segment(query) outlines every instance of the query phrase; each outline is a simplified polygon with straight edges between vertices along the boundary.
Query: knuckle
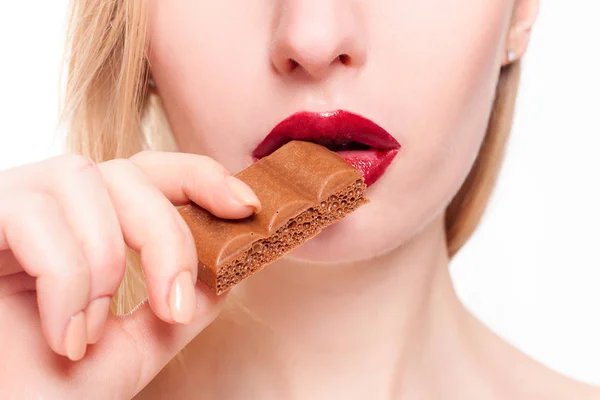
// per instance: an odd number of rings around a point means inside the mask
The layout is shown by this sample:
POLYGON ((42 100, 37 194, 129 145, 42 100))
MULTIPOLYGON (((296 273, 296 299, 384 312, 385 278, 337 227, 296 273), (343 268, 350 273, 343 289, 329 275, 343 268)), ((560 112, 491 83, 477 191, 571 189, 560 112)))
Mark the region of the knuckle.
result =
POLYGON ((135 154, 128 159, 132 161, 133 162, 140 161, 144 161, 152 157, 157 154, 157 152, 152 150, 144 150, 135 154))
POLYGON ((196 162, 199 168, 205 172, 212 172, 220 174, 226 174, 229 172, 221 164, 212 158, 202 155, 196 155, 196 162))
POLYGON ((77 154, 70 155, 65 155, 60 157, 59 161, 63 169, 69 173, 74 173, 89 172, 96 171, 96 163, 89 157, 77 154))
POLYGON ((178 236, 177 242, 179 250, 177 254, 179 258, 178 262, 182 265, 188 266, 193 269, 197 268, 198 260, 197 256, 196 245, 193 237, 190 230, 185 226, 178 229, 177 238, 178 236))
POLYGON ((68 276, 69 280, 72 285, 78 285, 81 287, 82 284, 86 284, 87 288, 86 292, 89 291, 89 287, 90 271, 86 268, 82 267, 80 268, 70 268, 72 269, 64 268, 60 268, 56 270, 57 275, 62 276, 68 276))
POLYGON ((57 265, 46 271, 42 274, 45 278, 54 282, 57 287, 62 287, 66 289, 71 288, 77 288, 77 293, 85 294, 89 293, 90 287, 90 273, 89 269, 81 266, 77 267, 61 265, 57 265))
POLYGON ((138 172, 137 168, 133 162, 129 159, 121 159, 113 159, 102 163, 100 167, 103 172, 110 174, 122 175, 124 173, 128 175, 135 174, 138 172))
POLYGON ((194 155, 193 161, 183 174, 182 178, 182 185, 188 193, 194 193, 197 195, 201 195, 200 191, 205 188, 208 182, 219 182, 226 177, 230 175, 229 171, 219 163, 208 156, 194 155))
POLYGON ((191 235, 185 230, 183 228, 176 218, 169 218, 164 220, 163 224, 161 228, 163 233, 163 240, 164 249, 172 254, 173 257, 177 258, 176 263, 180 263, 185 261, 187 252, 186 250, 192 243, 191 235))
POLYGON ((177 245, 182 246, 187 245, 189 241, 188 234, 178 222, 175 218, 172 218, 170 226, 168 231, 173 239, 177 245))
POLYGON ((190 228, 185 222, 182 216, 178 213, 176 215, 176 221, 179 227, 182 236, 182 240, 186 246, 191 246, 195 248, 195 241, 192 232, 190 228))
POLYGON ((104 274, 108 273, 116 279, 120 277, 124 273, 126 264, 126 252, 124 243, 114 242, 116 243, 109 243, 99 246, 94 247, 95 250, 90 257, 89 263, 91 270, 100 271, 104 274))

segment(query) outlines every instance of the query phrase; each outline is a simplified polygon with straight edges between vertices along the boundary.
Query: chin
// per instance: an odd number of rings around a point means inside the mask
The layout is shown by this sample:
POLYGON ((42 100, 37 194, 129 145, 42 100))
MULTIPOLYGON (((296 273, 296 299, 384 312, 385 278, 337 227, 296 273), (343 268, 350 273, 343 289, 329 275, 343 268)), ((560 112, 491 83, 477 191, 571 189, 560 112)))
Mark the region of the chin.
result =
POLYGON ((379 257, 399 247, 404 241, 405 228, 399 224, 390 224, 388 220, 385 226, 381 220, 382 215, 378 215, 377 210, 373 204, 369 203, 348 216, 341 221, 325 229, 318 235, 290 253, 286 258, 291 261, 329 264, 352 263, 364 261, 379 257))

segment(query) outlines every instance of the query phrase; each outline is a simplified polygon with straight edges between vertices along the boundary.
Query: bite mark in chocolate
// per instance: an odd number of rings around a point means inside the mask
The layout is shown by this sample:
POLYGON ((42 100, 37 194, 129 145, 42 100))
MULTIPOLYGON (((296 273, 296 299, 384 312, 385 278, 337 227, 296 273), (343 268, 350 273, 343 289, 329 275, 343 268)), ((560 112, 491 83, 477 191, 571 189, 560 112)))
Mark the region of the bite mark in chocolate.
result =
POLYGON ((338 221, 368 201, 364 196, 366 186, 361 173, 336 154, 322 146, 309 142, 293 141, 235 175, 253 189, 262 204, 262 211, 242 220, 227 220, 218 218, 193 203, 178 210, 192 231, 198 253, 199 267, 199 279, 217 294, 223 293, 236 284, 315 236, 326 227, 338 221))

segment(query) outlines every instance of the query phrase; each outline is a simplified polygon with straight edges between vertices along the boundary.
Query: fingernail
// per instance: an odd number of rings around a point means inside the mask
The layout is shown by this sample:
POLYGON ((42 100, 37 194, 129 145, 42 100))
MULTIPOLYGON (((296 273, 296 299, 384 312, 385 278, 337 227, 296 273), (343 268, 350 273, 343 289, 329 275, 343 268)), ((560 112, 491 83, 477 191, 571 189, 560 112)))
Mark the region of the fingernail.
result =
POLYGON ((182 324, 186 324, 192 321, 196 307, 196 302, 195 285, 192 279, 192 275, 190 271, 184 271, 178 275, 173 284, 170 295, 170 307, 172 316, 175 322, 182 324))
POLYGON ((86 327, 85 313, 83 311, 72 317, 66 331, 65 340, 64 344, 67 357, 73 361, 77 361, 83 358, 85 354, 87 346, 86 327))
POLYGON ((228 176, 226 179, 227 184, 235 197, 241 204, 255 208, 255 212, 259 212, 261 208, 260 201, 250 187, 245 183, 237 178, 233 176, 228 176))
POLYGON ((104 326, 108 316, 110 305, 111 297, 105 297, 94 300, 89 306, 86 311, 87 343, 90 344, 94 344, 98 342, 102 334, 104 326))

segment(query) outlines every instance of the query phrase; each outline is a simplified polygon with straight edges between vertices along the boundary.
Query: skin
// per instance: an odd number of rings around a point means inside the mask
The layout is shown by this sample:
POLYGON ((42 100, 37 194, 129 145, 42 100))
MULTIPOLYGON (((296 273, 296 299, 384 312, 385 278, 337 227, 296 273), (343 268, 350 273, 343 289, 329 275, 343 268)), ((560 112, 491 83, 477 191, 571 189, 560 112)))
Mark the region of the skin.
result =
POLYGON ((0 332, 0 395, 26 398, 42 393, 49 398, 114 398, 299 399, 590 399, 599 397, 599 391, 553 373, 502 341, 468 313, 456 297, 449 275, 442 213, 469 172, 484 135, 500 69, 507 61, 508 48, 522 58, 537 11, 536 0, 424 1, 419 2, 314 0, 244 1, 151 0, 149 25, 152 72, 180 151, 191 154, 141 153, 129 159, 96 164, 82 157, 66 156, 0 173, 0 314, 5 322, 0 332), (293 254, 240 285, 230 296, 250 311, 221 311, 226 297, 216 298, 192 283, 198 269, 192 236, 173 206, 193 201, 222 217, 242 218, 261 207, 248 187, 228 175, 250 164, 250 153, 275 124, 296 111, 326 111, 343 109, 364 115, 387 129, 404 147, 383 178, 367 192, 372 202, 308 243, 293 254), (126 244, 141 253, 150 300, 124 319, 108 316, 107 297, 113 295, 124 274, 126 244), (183 359, 165 365, 184 347, 183 359))

